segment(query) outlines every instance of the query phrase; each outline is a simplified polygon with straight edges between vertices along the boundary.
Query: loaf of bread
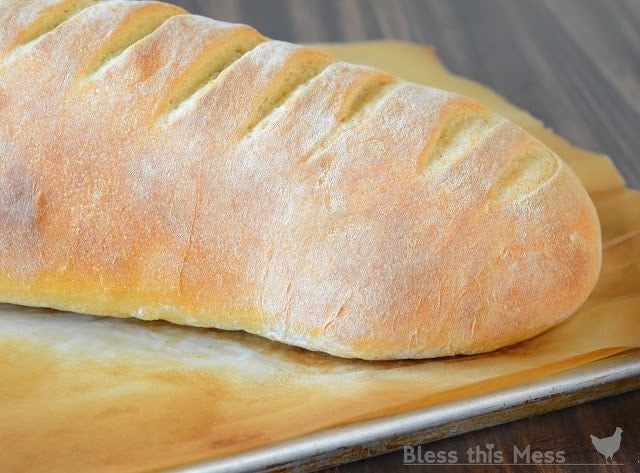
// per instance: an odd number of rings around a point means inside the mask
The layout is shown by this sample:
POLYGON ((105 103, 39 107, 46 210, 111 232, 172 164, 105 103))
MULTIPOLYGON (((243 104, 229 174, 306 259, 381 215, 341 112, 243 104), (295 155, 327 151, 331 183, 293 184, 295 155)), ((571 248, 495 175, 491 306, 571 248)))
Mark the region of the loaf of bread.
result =
POLYGON ((405 82, 376 69, 333 61, 314 49, 267 39, 251 28, 190 15, 175 6, 151 1, 5 0, 0 7, 0 301, 31 306, 41 306, 90 314, 166 321, 193 326, 245 331, 286 343, 341 356, 368 359, 423 358, 484 352, 532 337, 567 318, 584 302, 597 280, 601 260, 600 226, 594 207, 577 178, 555 154, 520 128, 464 96, 405 82))

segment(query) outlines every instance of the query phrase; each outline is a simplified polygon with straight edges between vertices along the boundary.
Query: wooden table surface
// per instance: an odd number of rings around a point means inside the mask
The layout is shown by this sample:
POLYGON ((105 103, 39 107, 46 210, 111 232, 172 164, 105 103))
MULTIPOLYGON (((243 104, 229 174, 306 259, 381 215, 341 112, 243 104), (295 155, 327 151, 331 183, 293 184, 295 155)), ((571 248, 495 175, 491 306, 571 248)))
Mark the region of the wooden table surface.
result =
MULTIPOLYGON (((269 37, 296 42, 353 41, 382 38, 402 39, 435 45, 441 58, 452 71, 488 85, 512 102, 536 116, 574 144, 609 155, 632 188, 640 188, 640 0, 321 0, 173 0, 193 12, 228 21, 249 23, 269 37)), ((513 445, 524 447, 529 444, 532 450, 565 450, 566 463, 601 463, 603 459, 590 442, 589 433, 602 438, 610 436, 618 425, 623 428, 622 446, 614 459, 625 466, 577 467, 516 467, 502 466, 493 468, 500 471, 640 471, 640 392, 634 392, 529 419, 471 433, 423 446, 423 450, 458 451, 461 457, 468 448, 493 444, 495 450, 512 451, 513 445)), ((403 453, 397 452, 334 468, 331 473, 402 471, 403 453)), ((485 471, 486 466, 433 467, 419 466, 403 467, 408 471, 423 471, 434 468, 449 471, 485 471)))

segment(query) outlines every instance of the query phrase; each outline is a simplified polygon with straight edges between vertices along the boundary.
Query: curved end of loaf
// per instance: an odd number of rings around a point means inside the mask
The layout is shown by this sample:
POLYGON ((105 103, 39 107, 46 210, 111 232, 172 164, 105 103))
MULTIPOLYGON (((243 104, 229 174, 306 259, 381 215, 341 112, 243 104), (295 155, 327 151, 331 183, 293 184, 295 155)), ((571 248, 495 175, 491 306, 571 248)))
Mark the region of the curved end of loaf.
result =
MULTIPOLYGON (((596 284, 601 269, 602 249, 600 223, 593 203, 580 181, 566 164, 548 151, 558 163, 554 173, 539 187, 527 194, 524 188, 520 198, 504 203, 505 191, 496 198, 504 206, 496 212, 504 217, 487 216, 503 223, 516 217, 515 231, 507 241, 505 232, 500 236, 494 236, 496 244, 504 243, 499 256, 487 261, 485 270, 472 280, 460 296, 464 296, 446 317, 434 316, 427 308, 405 330, 410 341, 404 350, 396 352, 396 358, 424 358, 488 352, 529 339, 561 323, 575 313, 586 301, 596 284), (431 333, 422 336, 422 347, 413 324, 426 325, 431 333), (438 328, 433 325, 434 318, 442 323, 438 328), (504 215, 512 217, 505 220, 504 215)), ((375 353, 367 352, 366 358, 385 358, 384 352, 375 353)))
MULTIPOLYGON (((576 312, 593 290, 599 275, 602 257, 600 224, 594 205, 578 178, 555 154, 511 123, 504 122, 500 125, 519 140, 514 157, 495 173, 493 184, 480 204, 456 223, 442 245, 424 243, 429 247, 423 268, 411 278, 405 277, 413 271, 409 265, 404 268, 405 274, 393 276, 395 286, 375 289, 387 294, 389 302, 385 317, 357 307, 354 295, 344 303, 329 325, 315 333, 316 337, 288 342, 346 357, 374 360, 427 358, 487 352, 528 339, 560 323, 576 312)), ((492 148, 501 149, 500 131, 490 138, 492 148)), ((487 161, 492 157, 485 149, 480 159, 487 161)))
POLYGON ((557 163, 557 168, 553 175, 541 186, 523 197, 506 204, 508 211, 526 216, 527 222, 522 231, 525 238, 512 241, 507 252, 512 252, 513 261, 506 265, 508 258, 502 260, 501 270, 497 270, 494 279, 495 287, 510 287, 509 280, 521 280, 524 289, 503 292, 502 310, 496 305, 492 313, 480 311, 471 324, 471 333, 463 345, 456 347, 456 353, 473 354, 485 352, 523 341, 539 334, 559 324, 575 313, 586 301, 596 284, 600 273, 602 258, 601 228, 595 207, 583 185, 567 165, 546 149, 557 163), (518 275, 513 275, 509 264, 518 271, 518 275), (522 245, 528 250, 517 256, 521 249, 522 245))

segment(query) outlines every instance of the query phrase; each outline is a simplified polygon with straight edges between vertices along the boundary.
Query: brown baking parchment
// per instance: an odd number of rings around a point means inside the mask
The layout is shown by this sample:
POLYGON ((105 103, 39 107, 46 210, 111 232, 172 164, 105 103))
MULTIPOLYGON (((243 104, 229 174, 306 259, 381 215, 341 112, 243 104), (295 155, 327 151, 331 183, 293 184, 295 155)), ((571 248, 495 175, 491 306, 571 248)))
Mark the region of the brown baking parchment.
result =
POLYGON ((382 362, 349 361, 278 344, 245 334, 179 327, 163 323, 149 323, 57 313, 53 311, 0 305, 0 471, 132 471, 160 468, 237 452, 330 427, 457 399, 540 378, 640 345, 640 193, 625 189, 622 179, 608 158, 574 147, 542 126, 540 122, 481 85, 453 75, 442 66, 431 48, 404 43, 379 42, 321 47, 341 59, 378 66, 410 80, 458 92, 476 98, 537 136, 571 165, 590 192, 600 214, 604 243, 604 259, 600 281, 586 304, 565 323, 529 341, 485 355, 424 361, 382 362))

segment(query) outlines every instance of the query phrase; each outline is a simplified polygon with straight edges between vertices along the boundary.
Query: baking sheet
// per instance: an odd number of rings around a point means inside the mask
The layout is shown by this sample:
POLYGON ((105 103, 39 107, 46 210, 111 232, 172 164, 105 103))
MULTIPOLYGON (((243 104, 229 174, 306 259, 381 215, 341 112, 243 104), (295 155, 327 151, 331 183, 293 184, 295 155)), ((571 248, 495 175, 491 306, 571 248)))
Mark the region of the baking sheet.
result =
POLYGON ((401 448, 406 445, 415 445, 460 434, 466 432, 527 417, 537 414, 640 388, 640 350, 635 350, 592 362, 575 369, 528 383, 425 408, 346 425, 218 459, 209 460, 174 469, 172 473, 234 473, 260 471, 310 471, 351 461, 401 448))
POLYGON ((360 425, 372 419, 443 406, 496 392, 513 392, 524 383, 545 382, 549 377, 640 346, 640 193, 625 190, 623 180, 607 158, 574 147, 542 127, 540 123, 479 84, 451 75, 442 67, 431 48, 404 43, 380 42, 324 47, 339 58, 379 66, 408 79, 461 92, 478 99, 528 130, 558 152, 582 179, 597 205, 603 227, 604 253, 602 276, 595 290, 583 308, 565 323, 527 342, 485 355, 422 361, 377 362, 349 361, 282 345, 247 334, 179 327, 164 323, 103 319, 0 304, 0 446, 0 471, 32 470, 47 471, 134 471, 163 468, 250 451, 326 429, 360 425))

